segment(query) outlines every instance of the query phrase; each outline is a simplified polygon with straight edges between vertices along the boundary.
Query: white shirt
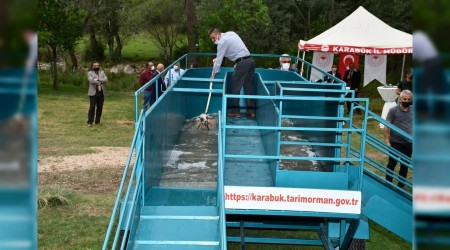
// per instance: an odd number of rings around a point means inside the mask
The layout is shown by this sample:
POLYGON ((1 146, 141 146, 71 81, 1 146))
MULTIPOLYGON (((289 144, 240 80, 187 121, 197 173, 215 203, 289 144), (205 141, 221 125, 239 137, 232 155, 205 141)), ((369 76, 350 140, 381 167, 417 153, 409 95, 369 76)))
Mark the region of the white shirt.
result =
POLYGON ((250 53, 244 43, 241 39, 235 32, 230 31, 223 33, 222 32, 219 40, 219 44, 217 46, 217 54, 215 63, 213 69, 213 73, 219 73, 220 69, 224 56, 225 57, 232 61, 236 61, 238 59, 242 57, 250 56, 250 53))
POLYGON ((180 68, 176 71, 174 69, 170 69, 170 71, 165 75, 164 82, 167 88, 168 87, 172 85, 175 84, 175 83, 184 73, 186 71, 180 68))

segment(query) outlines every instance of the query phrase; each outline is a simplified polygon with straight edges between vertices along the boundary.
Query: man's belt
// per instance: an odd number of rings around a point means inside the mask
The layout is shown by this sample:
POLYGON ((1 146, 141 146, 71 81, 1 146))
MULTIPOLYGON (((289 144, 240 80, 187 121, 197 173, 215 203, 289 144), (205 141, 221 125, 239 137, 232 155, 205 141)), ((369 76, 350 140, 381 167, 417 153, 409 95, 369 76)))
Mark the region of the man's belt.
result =
POLYGON ((252 56, 244 56, 246 57, 237 58, 239 59, 235 60, 235 63, 238 63, 239 61, 247 59, 251 57, 252 56))

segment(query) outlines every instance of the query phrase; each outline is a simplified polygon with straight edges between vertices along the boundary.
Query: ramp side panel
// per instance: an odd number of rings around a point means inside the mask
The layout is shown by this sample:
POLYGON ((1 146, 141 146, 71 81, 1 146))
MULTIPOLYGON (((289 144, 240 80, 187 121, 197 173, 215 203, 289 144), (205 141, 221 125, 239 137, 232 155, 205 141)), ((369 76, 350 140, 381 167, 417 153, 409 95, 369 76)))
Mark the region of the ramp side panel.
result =
MULTIPOLYGON (((340 107, 343 103, 320 100, 320 98, 333 97, 339 98, 341 94, 337 93, 318 92, 287 90, 285 90, 282 95, 289 96, 305 96, 316 97, 319 99, 313 102, 304 100, 288 101, 283 101, 282 115, 315 116, 338 117, 340 107)), ((337 143, 337 138, 342 133, 322 131, 324 132, 314 131, 302 131, 300 137, 311 142, 332 143, 337 143)), ((292 121, 294 127, 310 127, 331 128, 335 128, 339 126, 337 121, 332 120, 300 119, 296 119, 292 121)), ((313 146, 314 154, 320 157, 335 157, 336 152, 336 148, 332 147, 327 147, 313 146)), ((302 88, 323 89, 338 89, 342 86, 336 84, 336 87, 328 85, 326 86, 321 86, 317 84, 301 85, 296 85, 302 88)), ((325 161, 319 161, 323 171, 332 171, 334 164, 333 162, 325 161)), ((298 136, 299 133, 294 131, 287 131, 282 134, 287 135, 298 136)), ((292 88, 294 84, 281 84, 285 87, 292 88)))
POLYGON ((163 168, 169 159, 174 144, 178 138, 181 129, 186 118, 185 113, 185 108, 182 104, 182 93, 177 93, 169 91, 161 98, 146 112, 144 124, 145 129, 144 162, 145 187, 147 192, 151 186, 158 186, 162 174, 163 168))
MULTIPOLYGON (((256 104, 257 110, 256 116, 257 122, 259 126, 278 126, 279 115, 279 111, 275 103, 271 100, 261 100, 256 100, 256 104)), ((280 141, 280 133, 275 130, 260 130, 261 139, 265 150, 266 155, 279 155, 280 141)), ((257 94, 263 96, 269 96, 270 94, 268 90, 264 84, 261 80, 261 77, 257 74, 256 80, 257 94)), ((279 161, 275 160, 268 160, 267 162, 270 170, 271 178, 275 180, 275 175, 279 165, 279 161)))

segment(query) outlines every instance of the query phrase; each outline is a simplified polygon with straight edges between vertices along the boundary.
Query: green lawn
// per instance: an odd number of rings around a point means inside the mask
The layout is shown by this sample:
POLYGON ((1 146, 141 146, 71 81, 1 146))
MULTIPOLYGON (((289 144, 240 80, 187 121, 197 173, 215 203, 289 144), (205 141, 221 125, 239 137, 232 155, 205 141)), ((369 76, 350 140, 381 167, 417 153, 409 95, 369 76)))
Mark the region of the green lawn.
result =
POLYGON ((39 156, 59 155, 57 156, 82 154, 92 152, 89 148, 95 146, 126 147, 130 146, 134 130, 134 92, 122 92, 108 91, 105 99, 102 120, 103 126, 88 128, 86 124, 89 105, 89 98, 87 95, 87 87, 78 87, 70 85, 61 85, 59 91, 54 91, 50 84, 40 84, 38 88, 38 112, 39 130, 38 134, 39 142, 39 156))

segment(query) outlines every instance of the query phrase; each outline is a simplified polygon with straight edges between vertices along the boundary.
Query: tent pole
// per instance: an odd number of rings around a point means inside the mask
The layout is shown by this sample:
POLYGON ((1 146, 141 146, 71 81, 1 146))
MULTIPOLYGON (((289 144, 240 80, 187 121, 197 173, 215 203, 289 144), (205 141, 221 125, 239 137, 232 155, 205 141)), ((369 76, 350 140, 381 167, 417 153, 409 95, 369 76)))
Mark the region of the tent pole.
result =
POLYGON ((301 70, 300 75, 303 76, 304 63, 305 57, 305 51, 303 51, 302 62, 301 70))
POLYGON ((405 63, 406 53, 405 55, 404 53, 403 58, 402 68, 400 81, 402 81, 404 73, 405 63))

